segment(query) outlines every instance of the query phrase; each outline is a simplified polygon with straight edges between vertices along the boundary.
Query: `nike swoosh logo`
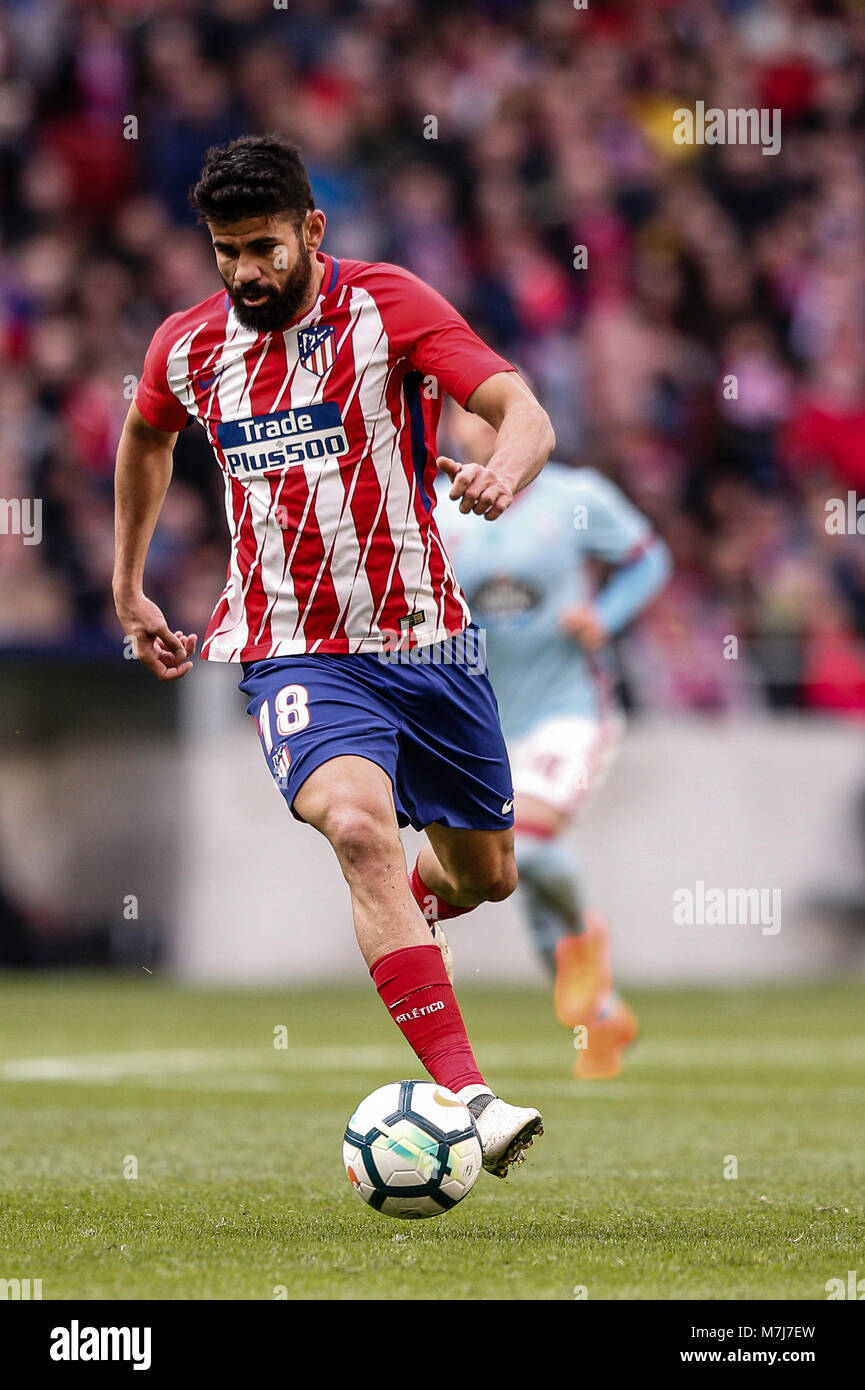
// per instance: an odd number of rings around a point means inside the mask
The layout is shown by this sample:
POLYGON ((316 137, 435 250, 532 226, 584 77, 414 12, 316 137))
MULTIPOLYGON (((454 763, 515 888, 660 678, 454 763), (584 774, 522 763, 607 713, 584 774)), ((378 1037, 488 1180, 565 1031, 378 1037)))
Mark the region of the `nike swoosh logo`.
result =
POLYGON ((224 365, 208 379, 206 380, 202 377, 197 378, 197 385, 204 390, 208 389, 217 379, 225 369, 224 365))
POLYGON ((509 812, 513 809, 514 800, 515 799, 511 798, 504 802, 502 809, 502 813, 505 814, 509 812))

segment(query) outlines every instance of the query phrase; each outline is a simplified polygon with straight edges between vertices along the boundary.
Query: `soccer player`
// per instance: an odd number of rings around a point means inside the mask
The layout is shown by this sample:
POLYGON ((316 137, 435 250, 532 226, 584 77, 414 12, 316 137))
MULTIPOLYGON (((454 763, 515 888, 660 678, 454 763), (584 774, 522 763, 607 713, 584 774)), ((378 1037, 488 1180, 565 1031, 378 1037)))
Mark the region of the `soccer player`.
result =
POLYGON ((327 220, 315 204, 298 149, 271 136, 246 137, 209 152, 190 201, 210 233, 223 287, 208 299, 168 318, 154 336, 119 445, 116 474, 115 608, 141 659, 162 681, 180 679, 192 669, 197 636, 173 630, 144 592, 145 557, 171 476, 174 441, 191 416, 204 427, 224 479, 231 548, 227 579, 201 647, 204 658, 237 663, 268 764, 294 816, 327 836, 349 887, 357 939, 383 1003, 434 1080, 459 1094, 475 1117, 487 1170, 503 1177, 543 1128, 538 1110, 511 1106, 494 1095, 477 1066, 432 927, 483 902, 507 898, 515 886, 511 771, 486 673, 461 658, 471 617, 433 518, 437 465, 446 472, 461 511, 495 523, 545 464, 555 440, 548 417, 510 364, 489 349, 440 295, 398 266, 337 260, 320 250, 327 220), (443 391, 483 418, 495 433, 495 447, 484 464, 437 459, 435 441, 443 391), (398 827, 409 824, 426 831, 427 842, 409 879, 398 827))
MULTIPOLYGON (((612 988, 608 931, 603 918, 586 910, 582 871, 575 852, 563 839, 580 808, 605 778, 622 730, 622 714, 615 701, 604 649, 660 590, 670 571, 669 552, 645 519, 612 483, 594 470, 549 463, 532 487, 515 501, 494 531, 462 517, 444 500, 439 512, 441 530, 486 642, 486 657, 511 758, 516 810, 516 855, 521 891, 534 943, 554 979, 556 1014, 565 1025, 581 1029, 574 1071, 581 1078, 610 1078, 620 1073, 624 1050, 638 1032, 638 1019, 612 988), (600 561, 613 574, 594 596, 590 566, 600 561)), ((495 434, 484 421, 452 406, 446 420, 454 445, 474 460, 487 464, 495 455, 495 434)))

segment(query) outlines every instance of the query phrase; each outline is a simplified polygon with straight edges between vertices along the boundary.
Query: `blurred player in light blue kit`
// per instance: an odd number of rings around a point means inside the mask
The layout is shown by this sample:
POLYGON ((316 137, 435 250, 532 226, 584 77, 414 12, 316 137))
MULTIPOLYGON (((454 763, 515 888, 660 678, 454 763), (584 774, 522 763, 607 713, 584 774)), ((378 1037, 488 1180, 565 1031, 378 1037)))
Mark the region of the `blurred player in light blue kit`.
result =
MULTIPOLYGON (((565 1026, 586 1028, 573 1070, 581 1078, 614 1077, 621 1071, 623 1053, 639 1032, 637 1018, 612 987, 608 928, 601 915, 587 911, 581 864, 562 834, 607 774, 623 730, 623 714, 615 698, 606 647, 664 586, 671 570, 670 554, 647 520, 610 481, 591 468, 570 468, 551 461, 493 528, 477 515, 462 515, 456 502, 448 500, 448 479, 441 479, 436 519, 477 625, 486 632, 486 655, 511 761, 515 794, 515 847, 521 893, 535 945, 555 979, 555 1011, 565 1026), (599 560, 612 574, 597 592, 593 592, 592 565, 599 560)), ((453 406, 447 418, 447 432, 458 455, 484 465, 494 447, 495 433, 484 421, 453 406)))

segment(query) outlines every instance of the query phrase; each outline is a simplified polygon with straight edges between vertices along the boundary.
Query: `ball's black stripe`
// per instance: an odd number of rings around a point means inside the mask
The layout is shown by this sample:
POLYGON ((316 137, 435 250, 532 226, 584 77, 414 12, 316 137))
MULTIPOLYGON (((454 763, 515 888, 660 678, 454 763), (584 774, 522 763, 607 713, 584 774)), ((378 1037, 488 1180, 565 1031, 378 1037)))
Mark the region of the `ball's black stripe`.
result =
POLYGON ((445 1177, 452 1175, 452 1168, 447 1164, 450 1157, 450 1145, 446 1140, 439 1144, 437 1156, 438 1165, 438 1175, 435 1181, 437 1188, 440 1188, 442 1182, 445 1177))
POLYGON ((456 1134, 448 1134, 445 1139, 451 1146, 471 1138, 476 1137, 476 1128, 473 1126, 456 1134))
POLYGON ((437 1143, 448 1142, 454 1142, 453 1137, 445 1130, 424 1116, 414 1111, 406 1111, 404 1118, 408 1119, 437 1143))
POLYGON ((463 1194, 459 1197, 453 1197, 440 1189, 434 1195, 436 1202, 443 1211, 450 1210, 458 1204, 462 1199, 463 1194))
POLYGON ((387 1194, 387 1184, 382 1178, 376 1167, 373 1155, 373 1149, 369 1146, 365 1144, 362 1151, 365 1168, 375 1188, 384 1194, 387 1194))

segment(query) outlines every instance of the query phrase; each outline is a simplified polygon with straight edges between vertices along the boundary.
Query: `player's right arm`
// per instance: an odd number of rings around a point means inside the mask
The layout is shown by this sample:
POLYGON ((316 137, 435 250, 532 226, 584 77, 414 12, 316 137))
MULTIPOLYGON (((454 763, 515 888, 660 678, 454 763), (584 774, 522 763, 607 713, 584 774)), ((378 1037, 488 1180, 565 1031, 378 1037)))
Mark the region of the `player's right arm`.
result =
POLYGON ((134 639, 137 657, 161 680, 168 681, 181 677, 191 670, 197 636, 172 631, 159 607, 145 596, 143 589, 145 563, 151 540, 172 475, 174 447, 178 434, 157 429, 148 422, 133 402, 127 416, 118 447, 115 476, 115 565, 112 585, 116 612, 126 634, 134 639))

